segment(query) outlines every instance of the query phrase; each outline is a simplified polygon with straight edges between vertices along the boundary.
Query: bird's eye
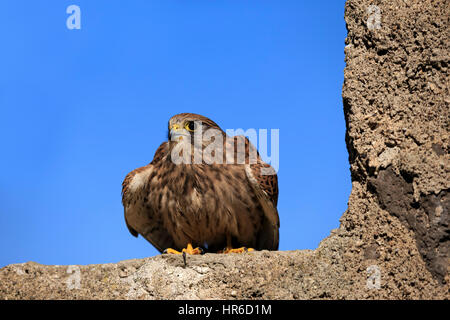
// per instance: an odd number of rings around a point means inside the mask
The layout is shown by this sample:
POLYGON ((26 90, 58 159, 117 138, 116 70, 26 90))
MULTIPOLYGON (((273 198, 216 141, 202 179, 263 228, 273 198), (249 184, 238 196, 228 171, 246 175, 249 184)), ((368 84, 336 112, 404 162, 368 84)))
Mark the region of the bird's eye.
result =
POLYGON ((196 126, 194 121, 187 121, 185 124, 185 129, 192 132, 195 131, 196 127, 196 126))

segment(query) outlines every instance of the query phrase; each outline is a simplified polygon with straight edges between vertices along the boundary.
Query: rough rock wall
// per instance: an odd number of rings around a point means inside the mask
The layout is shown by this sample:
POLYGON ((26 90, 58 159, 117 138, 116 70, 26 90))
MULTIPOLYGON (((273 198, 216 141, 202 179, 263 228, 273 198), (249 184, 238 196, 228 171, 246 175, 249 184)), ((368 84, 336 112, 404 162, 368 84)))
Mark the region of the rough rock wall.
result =
POLYGON ((424 0, 347 0, 345 16, 348 28, 345 51, 346 61, 343 101, 347 127, 346 139, 351 167, 352 187, 348 209, 341 219, 341 225, 313 251, 303 250, 284 252, 256 252, 226 255, 211 254, 189 257, 185 268, 179 256, 163 255, 146 259, 125 261, 114 264, 79 266, 45 266, 33 263, 11 265, 0 269, 0 299, 202 299, 206 298, 233 299, 311 299, 335 298, 342 299, 436 299, 449 298, 449 165, 448 127, 450 99, 448 89, 449 2, 424 0))
POLYGON ((413 239, 428 270, 437 281, 448 283, 448 271, 450 244, 449 215, 449 135, 448 126, 450 97, 448 84, 450 2, 444 0, 438 1, 423 0, 419 1, 348 1, 346 9, 346 19, 348 26, 348 36, 346 40, 346 62, 343 98, 347 127, 346 140, 350 158, 353 186, 352 196, 357 195, 358 201, 350 201, 349 213, 343 219, 347 229, 365 223, 380 225, 379 232, 363 232, 362 239, 364 243, 373 243, 373 247, 380 251, 387 247, 396 248, 400 238, 407 242, 413 239), (366 214, 360 209, 354 212, 351 206, 357 204, 367 207, 366 214), (389 222, 392 217, 401 222, 406 231, 389 222))

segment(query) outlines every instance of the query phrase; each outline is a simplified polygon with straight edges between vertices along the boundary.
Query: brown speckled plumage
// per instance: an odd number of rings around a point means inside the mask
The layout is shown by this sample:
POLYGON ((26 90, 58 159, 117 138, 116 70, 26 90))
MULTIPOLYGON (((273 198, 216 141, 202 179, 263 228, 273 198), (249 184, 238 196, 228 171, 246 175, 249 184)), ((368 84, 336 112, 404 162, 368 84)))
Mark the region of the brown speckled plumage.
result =
MULTIPOLYGON (((168 141, 161 144, 155 154, 153 161, 146 166, 134 170, 127 175, 123 183, 122 196, 127 227, 134 236, 140 234, 156 247, 161 252, 169 247, 180 251, 189 243, 213 252, 223 249, 227 245, 226 236, 231 235, 234 247, 250 247, 259 249, 278 250, 278 237, 279 221, 277 209, 278 188, 277 175, 261 175, 261 167, 271 168, 257 155, 257 162, 252 164, 205 164, 176 164, 171 161, 171 151, 176 142, 168 141)), ((171 122, 201 121, 203 127, 218 129, 226 136, 216 123, 205 117, 195 114, 185 113, 171 117, 171 122)), ((246 152, 253 147, 245 137, 234 137, 234 141, 245 138, 246 152)))

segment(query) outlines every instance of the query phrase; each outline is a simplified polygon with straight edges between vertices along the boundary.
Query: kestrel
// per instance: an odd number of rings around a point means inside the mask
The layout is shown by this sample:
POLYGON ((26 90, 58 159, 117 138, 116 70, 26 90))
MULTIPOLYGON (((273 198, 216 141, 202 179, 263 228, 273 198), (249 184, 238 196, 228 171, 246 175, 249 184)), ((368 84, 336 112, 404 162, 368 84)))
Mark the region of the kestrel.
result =
POLYGON ((277 208, 278 192, 277 176, 272 167, 263 161, 250 141, 244 136, 230 137, 213 121, 201 115, 188 113, 174 115, 169 121, 169 139, 159 146, 150 164, 131 171, 125 178, 122 185, 122 198, 126 225, 133 236, 141 235, 153 245, 159 252, 198 254, 204 252, 244 252, 248 250, 277 250, 279 242, 279 220, 277 208), (215 148, 210 148, 213 143, 215 148), (239 157, 245 155, 245 159, 239 157))

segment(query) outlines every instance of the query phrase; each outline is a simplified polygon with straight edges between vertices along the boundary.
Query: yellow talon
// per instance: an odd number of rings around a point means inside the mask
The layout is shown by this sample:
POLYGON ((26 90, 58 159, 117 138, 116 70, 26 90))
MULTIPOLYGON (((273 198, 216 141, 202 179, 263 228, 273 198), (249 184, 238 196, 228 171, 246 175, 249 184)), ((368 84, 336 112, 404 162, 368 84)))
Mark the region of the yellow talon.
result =
POLYGON ((221 253, 225 253, 223 254, 232 253, 241 253, 254 251, 254 249, 252 248, 248 248, 244 247, 233 249, 232 247, 232 243, 231 236, 229 235, 227 235, 227 245, 225 249, 221 251, 218 252, 221 253))
POLYGON ((166 248, 168 249, 164 250, 164 253, 171 254, 181 254, 185 253, 193 255, 200 254, 204 253, 203 252, 203 250, 201 248, 197 247, 198 248, 193 248, 191 243, 188 243, 187 248, 182 249, 182 251, 181 252, 171 248, 166 248))
POLYGON ((170 254, 182 254, 182 252, 180 252, 171 248, 166 248, 168 249, 165 249, 163 253, 170 254))
POLYGON ((252 248, 240 247, 242 248, 236 248, 234 249, 230 247, 227 247, 221 252, 225 254, 230 253, 241 253, 254 251, 254 249, 252 248))

